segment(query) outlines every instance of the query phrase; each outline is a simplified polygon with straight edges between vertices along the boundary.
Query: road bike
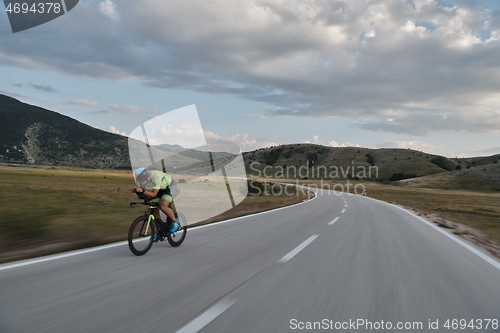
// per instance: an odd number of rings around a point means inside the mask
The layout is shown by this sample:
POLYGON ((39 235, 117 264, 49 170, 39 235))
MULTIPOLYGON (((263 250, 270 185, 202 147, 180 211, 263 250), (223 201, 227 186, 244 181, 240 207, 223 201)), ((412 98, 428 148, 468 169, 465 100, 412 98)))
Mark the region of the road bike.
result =
POLYGON ((170 204, 170 206, 174 211, 175 216, 180 220, 180 229, 177 231, 172 233, 170 232, 172 221, 167 218, 167 223, 155 218, 153 211, 158 208, 158 203, 150 201, 153 200, 141 193, 136 193, 143 202, 131 202, 129 206, 133 207, 137 204, 142 204, 147 206, 146 213, 136 218, 131 225, 128 234, 128 241, 129 247, 132 253, 138 256, 146 254, 151 248, 153 243, 167 239, 169 244, 173 247, 176 247, 182 244, 186 236, 187 230, 187 222, 184 214, 175 211, 175 205, 170 204))

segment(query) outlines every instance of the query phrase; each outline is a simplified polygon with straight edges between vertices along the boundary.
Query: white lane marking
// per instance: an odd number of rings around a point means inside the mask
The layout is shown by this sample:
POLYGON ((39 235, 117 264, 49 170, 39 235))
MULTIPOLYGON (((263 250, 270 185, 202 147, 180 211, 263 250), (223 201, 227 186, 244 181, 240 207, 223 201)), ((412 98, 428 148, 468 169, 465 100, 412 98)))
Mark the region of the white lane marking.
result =
POLYGON ((313 235, 294 249, 278 261, 278 263, 286 263, 301 251, 319 236, 319 235, 315 234, 317 235, 313 235))
POLYGON ((341 212, 341 213, 345 213, 346 209, 344 208, 341 212))
POLYGON ((199 316, 194 320, 176 332, 179 333, 194 333, 200 330, 221 314, 225 311, 232 305, 237 301, 231 300, 223 300, 218 303, 199 316))
POLYGON ((335 219, 328 223, 328 225, 332 225, 337 221, 338 221, 340 217, 336 217, 335 219))
POLYGON ((399 209, 413 216, 441 233, 472 252, 498 269, 500 269, 500 262, 499 262, 459 239, 454 236, 443 230, 439 227, 417 215, 403 208, 396 205, 372 198, 366 197, 361 195, 360 197, 369 199, 389 205, 399 209))
MULTIPOLYGON (((0 271, 23 266, 55 260, 78 255, 111 248, 128 244, 128 241, 119 242, 105 245, 82 250, 78 250, 57 255, 53 255, 49 256, 41 257, 37 259, 29 259, 17 262, 10 264, 6 264, 0 265, 0 271)), ((250 217, 268 213, 296 206, 310 202, 318 197, 316 194, 313 198, 296 204, 278 208, 262 212, 238 217, 226 220, 204 225, 191 228, 188 230, 194 230, 234 221, 250 217)))
POLYGON ((128 244, 128 241, 124 241, 120 242, 106 245, 87 249, 85 250, 80 250, 66 253, 58 255, 44 257, 37 259, 32 259, 18 262, 11 264, 0 265, 0 271, 3 270, 29 265, 44 262, 69 257, 78 255, 106 249, 123 245, 128 244))
POLYGON ((344 207, 347 207, 347 205, 346 203, 344 207))

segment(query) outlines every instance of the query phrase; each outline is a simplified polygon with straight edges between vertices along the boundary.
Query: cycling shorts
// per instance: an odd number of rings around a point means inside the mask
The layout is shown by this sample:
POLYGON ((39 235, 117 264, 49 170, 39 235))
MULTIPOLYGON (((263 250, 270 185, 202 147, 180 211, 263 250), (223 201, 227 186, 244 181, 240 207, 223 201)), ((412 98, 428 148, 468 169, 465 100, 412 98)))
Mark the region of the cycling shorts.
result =
POLYGON ((156 197, 151 201, 154 202, 159 202, 159 201, 164 199, 170 201, 168 202, 172 202, 173 201, 173 197, 172 199, 170 188, 168 186, 164 189, 160 189, 156 197))
POLYGON ((164 199, 170 201, 168 202, 172 202, 173 200, 173 198, 168 194, 164 194, 160 197, 158 197, 158 196, 151 200, 153 202, 159 202, 159 201, 164 199))

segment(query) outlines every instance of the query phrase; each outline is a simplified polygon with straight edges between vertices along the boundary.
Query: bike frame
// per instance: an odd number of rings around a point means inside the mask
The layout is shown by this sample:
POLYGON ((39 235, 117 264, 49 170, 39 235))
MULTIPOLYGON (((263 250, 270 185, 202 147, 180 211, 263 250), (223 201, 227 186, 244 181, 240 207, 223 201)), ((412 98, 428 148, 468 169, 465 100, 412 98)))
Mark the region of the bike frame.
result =
MULTIPOLYGON (((155 202, 151 202, 150 199, 145 196, 140 194, 141 193, 136 193, 139 197, 139 198, 145 200, 142 202, 131 202, 130 205, 133 209, 135 204, 140 204, 147 205, 147 210, 145 214, 148 218, 146 225, 146 229, 145 232, 149 231, 149 227, 151 222, 156 223, 156 219, 153 213, 154 208, 155 209, 159 209, 159 205, 155 202)), ((162 227, 158 225, 157 227, 162 227)))
MULTIPOLYGON (((153 213, 153 209, 159 208, 158 207, 158 205, 154 205, 148 204, 147 213, 145 214, 149 217, 148 218, 146 225, 146 230, 144 230, 145 234, 147 234, 151 225, 152 225, 151 222, 157 224, 156 219, 153 213)), ((161 231, 160 227, 162 226, 157 225, 157 229, 158 227, 160 232, 161 231)))

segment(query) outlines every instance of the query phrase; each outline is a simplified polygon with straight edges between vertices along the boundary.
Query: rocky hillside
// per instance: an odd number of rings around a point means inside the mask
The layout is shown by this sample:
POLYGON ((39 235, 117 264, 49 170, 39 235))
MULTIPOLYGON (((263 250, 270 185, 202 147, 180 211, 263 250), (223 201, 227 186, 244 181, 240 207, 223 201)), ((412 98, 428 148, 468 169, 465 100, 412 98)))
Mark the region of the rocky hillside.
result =
POLYGON ((91 127, 64 115, 35 106, 23 103, 13 98, 0 94, 0 116, 2 120, 2 134, 0 140, 0 162, 45 165, 63 165, 96 168, 130 168, 130 162, 128 156, 127 138, 91 127))

